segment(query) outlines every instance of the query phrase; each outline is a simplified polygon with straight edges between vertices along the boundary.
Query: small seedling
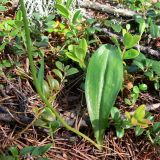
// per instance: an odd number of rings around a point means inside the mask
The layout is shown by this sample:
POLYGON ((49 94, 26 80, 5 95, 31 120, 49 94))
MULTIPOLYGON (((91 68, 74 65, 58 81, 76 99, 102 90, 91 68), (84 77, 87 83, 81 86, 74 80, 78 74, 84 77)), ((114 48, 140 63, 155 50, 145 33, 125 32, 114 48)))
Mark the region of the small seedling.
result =
POLYGON ((146 84, 139 84, 139 86, 134 86, 132 90, 132 94, 131 92, 129 100, 128 98, 125 98, 125 103, 128 105, 133 106, 136 102, 138 99, 141 92, 143 92, 147 91, 147 87, 148 88, 146 84))

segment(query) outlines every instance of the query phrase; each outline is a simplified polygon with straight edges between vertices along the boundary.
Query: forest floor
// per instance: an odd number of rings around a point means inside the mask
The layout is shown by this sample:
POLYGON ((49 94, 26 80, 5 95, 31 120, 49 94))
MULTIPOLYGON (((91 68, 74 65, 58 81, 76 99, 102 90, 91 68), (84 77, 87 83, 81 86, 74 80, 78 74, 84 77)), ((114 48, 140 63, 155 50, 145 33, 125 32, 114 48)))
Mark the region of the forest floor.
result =
MULTIPOLYGON (((51 148, 45 155, 47 157, 53 160, 120 160, 160 160, 160 146, 151 143, 151 142, 147 136, 143 134, 140 136, 135 136, 133 129, 127 130, 123 138, 117 138, 114 126, 110 125, 106 132, 104 139, 104 146, 102 151, 100 151, 93 146, 88 142, 80 137, 62 127, 58 129, 52 137, 48 135, 46 129, 40 127, 36 127, 32 121, 34 118, 33 108, 38 107, 43 107, 44 105, 35 91, 35 89, 32 83, 32 78, 30 74, 25 74, 29 67, 27 56, 24 54, 20 56, 15 55, 8 46, 0 56, 0 60, 7 59, 11 62, 20 62, 19 67, 15 64, 8 68, 3 69, 4 74, 0 75, 0 82, 1 86, 0 91, 0 151, 5 152, 10 146, 17 146, 18 150, 28 146, 41 146, 50 143, 54 144, 51 148)), ((79 72, 78 74, 71 76, 61 90, 56 98, 56 100, 53 104, 67 122, 69 124, 79 130, 94 140, 94 137, 91 125, 89 121, 85 99, 84 91, 81 86, 84 81, 84 72, 79 72)), ((146 82, 149 88, 147 92, 141 93, 136 103, 135 108, 140 105, 143 104, 151 105, 160 103, 160 91, 155 91, 153 83, 147 81, 143 75, 140 79, 136 78, 133 84, 137 84, 140 82, 146 82)), ((134 109, 128 107, 124 102, 124 96, 131 92, 125 89, 124 94, 125 95, 119 94, 116 101, 115 106, 120 109, 121 113, 125 113, 125 111, 131 111, 134 109)), ((91 9, 87 9, 87 15, 91 16, 100 21, 101 21, 107 17, 114 17, 114 15, 97 11, 91 9)), ((56 61, 57 57, 50 54, 45 50, 47 71, 48 73, 50 64, 56 61)), ((155 118, 156 123, 160 121, 160 106, 154 110, 150 111, 155 118)), ((98 35, 102 43, 110 43, 111 40, 109 39, 107 34, 98 35)), ((109 2, 111 6, 116 4, 109 1, 101 0, 96 2, 98 2, 104 5, 109 2)), ((146 43, 145 48, 153 43, 147 44, 144 38, 142 44, 146 43)), ((137 77, 142 73, 134 73, 133 77, 137 77)), ((34 158, 29 156, 23 159, 30 160, 34 158)), ((153 59, 160 60, 152 55, 148 55, 153 59)), ((61 39, 57 38, 55 43, 60 43, 61 39)), ((123 19, 123 21, 130 21, 129 17, 123 19)), ((153 47, 152 48, 160 54, 159 50, 153 47)), ((14 16, 14 12, 9 14, 14 16)), ((95 45, 91 50, 95 50, 95 45)), ((4 18, 8 17, 7 13, 4 18)))

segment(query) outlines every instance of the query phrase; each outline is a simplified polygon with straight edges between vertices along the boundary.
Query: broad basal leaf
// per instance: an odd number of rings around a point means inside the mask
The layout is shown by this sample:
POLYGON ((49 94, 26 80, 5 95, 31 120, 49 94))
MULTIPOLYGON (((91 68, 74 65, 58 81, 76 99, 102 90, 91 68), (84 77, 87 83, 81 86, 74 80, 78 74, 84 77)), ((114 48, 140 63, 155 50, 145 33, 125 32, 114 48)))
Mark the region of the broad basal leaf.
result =
POLYGON ((108 120, 110 113, 112 107, 116 99, 118 92, 120 91, 123 79, 123 64, 121 56, 119 50, 115 47, 111 45, 102 45, 94 54, 90 60, 87 71, 86 79, 85 84, 85 91, 88 110, 90 118, 94 132, 97 142, 97 143, 101 145, 103 141, 103 137, 108 124, 108 120))

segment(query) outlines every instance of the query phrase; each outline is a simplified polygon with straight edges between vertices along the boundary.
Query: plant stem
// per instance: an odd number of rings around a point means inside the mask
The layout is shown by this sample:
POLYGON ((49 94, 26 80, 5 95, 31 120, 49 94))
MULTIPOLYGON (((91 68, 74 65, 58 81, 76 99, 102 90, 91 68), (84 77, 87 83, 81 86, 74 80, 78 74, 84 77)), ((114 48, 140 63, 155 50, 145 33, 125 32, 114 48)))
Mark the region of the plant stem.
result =
POLYGON ((66 123, 63 119, 58 112, 58 111, 55 110, 46 98, 42 91, 40 86, 38 82, 37 76, 37 72, 33 58, 32 49, 32 42, 31 42, 29 26, 27 16, 25 7, 24 2, 24 0, 20 0, 21 9, 23 16, 23 20, 25 32, 26 42, 28 56, 30 64, 30 67, 33 79, 33 82, 40 97, 45 104, 46 106, 47 107, 51 109, 57 118, 62 124, 67 129, 73 132, 82 137, 94 145, 96 148, 101 149, 101 146, 100 146, 94 142, 94 141, 84 134, 80 132, 74 128, 73 128, 66 123))

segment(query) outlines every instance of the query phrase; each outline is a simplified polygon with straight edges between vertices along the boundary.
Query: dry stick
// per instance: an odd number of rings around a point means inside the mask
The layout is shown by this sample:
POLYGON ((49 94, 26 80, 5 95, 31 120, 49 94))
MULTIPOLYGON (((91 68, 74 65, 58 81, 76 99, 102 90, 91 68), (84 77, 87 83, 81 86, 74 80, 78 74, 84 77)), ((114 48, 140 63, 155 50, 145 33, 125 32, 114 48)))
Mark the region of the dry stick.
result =
MULTIPOLYGON (((141 50, 140 51, 148 55, 153 56, 157 58, 160 58, 160 52, 152 49, 151 48, 140 45, 138 45, 134 47, 141 50)), ((117 39, 121 41, 124 39, 122 37, 117 35, 117 34, 112 33, 105 28, 102 28, 101 31, 106 34, 110 37, 112 37, 112 36, 117 38, 117 39)))
POLYGON ((150 111, 158 109, 160 107, 160 103, 155 103, 157 104, 146 105, 145 109, 147 110, 145 111, 150 111))
POLYGON ((102 12, 114 14, 116 14, 120 16, 130 17, 134 17, 132 16, 138 13, 127 9, 123 9, 114 7, 108 4, 103 5, 97 2, 93 2, 86 0, 84 1, 82 2, 84 3, 80 3, 79 6, 82 8, 86 8, 96 10, 102 12))
POLYGON ((46 107, 50 108, 57 118, 62 124, 67 129, 82 137, 91 143, 97 148, 101 150, 101 146, 97 144, 91 139, 89 137, 68 125, 60 115, 58 111, 54 108, 53 107, 49 102, 43 93, 39 84, 39 82, 37 78, 37 72, 33 58, 32 49, 32 42, 31 42, 29 26, 27 16, 25 7, 24 2, 24 0, 20 0, 21 9, 23 17, 23 20, 25 32, 26 43, 28 56, 30 64, 30 67, 33 79, 33 82, 40 97, 44 103, 45 103, 46 107))

